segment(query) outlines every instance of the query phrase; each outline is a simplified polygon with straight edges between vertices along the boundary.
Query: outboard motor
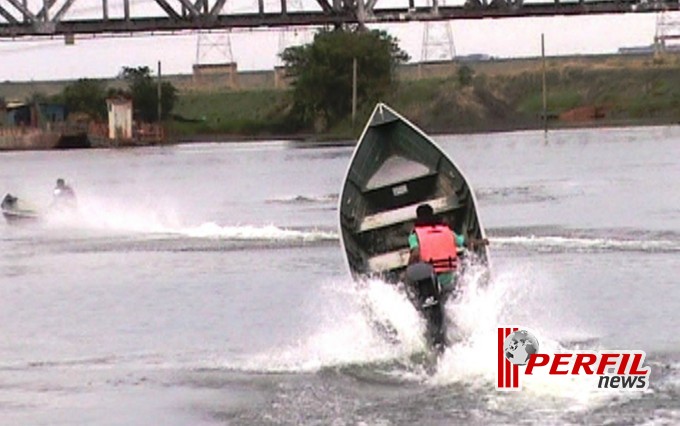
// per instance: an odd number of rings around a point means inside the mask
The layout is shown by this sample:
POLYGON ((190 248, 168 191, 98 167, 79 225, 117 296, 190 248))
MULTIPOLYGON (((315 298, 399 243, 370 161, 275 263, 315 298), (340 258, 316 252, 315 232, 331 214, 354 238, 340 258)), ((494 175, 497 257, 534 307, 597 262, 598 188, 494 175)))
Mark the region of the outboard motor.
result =
POLYGON ((413 302, 426 319, 427 325, 427 333, 428 343, 441 352, 446 344, 446 335, 442 292, 433 267, 427 263, 420 262, 408 266, 406 273, 406 281, 408 290, 413 302))

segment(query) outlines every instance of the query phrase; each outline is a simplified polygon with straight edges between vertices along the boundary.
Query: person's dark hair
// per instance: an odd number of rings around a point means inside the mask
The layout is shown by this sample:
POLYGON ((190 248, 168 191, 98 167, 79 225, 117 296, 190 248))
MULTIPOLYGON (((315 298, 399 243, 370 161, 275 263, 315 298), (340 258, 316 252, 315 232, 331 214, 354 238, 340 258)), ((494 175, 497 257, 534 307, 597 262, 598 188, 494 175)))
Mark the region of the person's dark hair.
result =
POLYGON ((434 216, 434 211, 432 207, 428 204, 422 204, 418 206, 416 210, 416 214, 418 219, 425 219, 430 218, 434 216))
POLYGON ((416 226, 421 225, 433 225, 438 224, 441 222, 435 217, 433 208, 428 204, 422 204, 417 207, 416 212, 417 217, 416 220, 416 226))
POLYGON ((60 178, 56 181, 57 186, 61 186, 60 187, 65 185, 65 183, 64 179, 60 178))

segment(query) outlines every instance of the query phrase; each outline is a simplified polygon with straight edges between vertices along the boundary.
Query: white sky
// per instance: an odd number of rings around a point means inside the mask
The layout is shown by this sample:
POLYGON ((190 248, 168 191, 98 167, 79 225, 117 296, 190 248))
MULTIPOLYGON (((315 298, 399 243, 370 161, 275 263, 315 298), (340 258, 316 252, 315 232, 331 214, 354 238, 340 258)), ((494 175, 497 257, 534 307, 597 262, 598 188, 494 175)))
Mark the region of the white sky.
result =
MULTIPOLYGON (((579 17, 513 18, 456 21, 430 24, 430 34, 440 35, 436 39, 446 41, 446 25, 450 25, 457 55, 482 53, 497 57, 540 56, 540 34, 545 33, 547 55, 614 53, 619 47, 647 45, 652 44, 656 29, 656 14, 622 14, 579 17)), ((196 60, 198 35, 194 34, 171 35, 107 37, 76 36, 75 45, 66 46, 62 38, 33 41, 0 39, 0 81, 11 81, 109 77, 115 76, 123 66, 139 66, 146 65, 155 70, 157 62, 161 60, 164 74, 189 74, 196 60)), ((281 30, 235 30, 228 36, 203 36, 202 62, 224 62, 229 60, 226 49, 206 48, 207 44, 230 41, 233 60, 237 62, 239 70, 271 69, 276 63, 281 46, 311 38, 312 29, 289 30, 282 41, 281 30)), ((413 62, 420 60, 423 43, 423 22, 379 26, 400 39, 400 46, 410 54, 413 62)), ((137 0, 133 3, 132 16, 158 15, 157 6, 150 0, 137 0)), ((101 11, 92 5, 78 10, 76 2, 67 17, 101 16, 101 11)), ((257 8, 257 0, 233 0, 227 11, 249 11, 257 8)), ((109 0, 112 18, 122 13, 122 1, 109 0)), ((275 11, 279 0, 265 0, 265 11, 275 11)), ((294 9, 303 0, 289 0, 289 9, 294 9)), ((390 6, 385 0, 380 0, 377 5, 390 6)), ((402 3, 406 0, 391 0, 402 3)), ((34 5, 31 10, 38 11, 34 5)))

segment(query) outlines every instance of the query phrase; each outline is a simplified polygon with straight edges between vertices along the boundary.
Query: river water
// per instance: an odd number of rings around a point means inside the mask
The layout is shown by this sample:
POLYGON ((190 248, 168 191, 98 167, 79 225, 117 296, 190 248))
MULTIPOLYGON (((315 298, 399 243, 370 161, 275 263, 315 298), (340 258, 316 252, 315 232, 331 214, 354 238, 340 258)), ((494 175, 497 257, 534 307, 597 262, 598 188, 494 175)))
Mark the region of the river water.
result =
POLYGON ((78 194, 80 213, 74 216, 52 215, 39 225, 22 227, 0 224, 0 425, 150 425, 293 424, 345 425, 554 424, 676 424, 680 422, 680 265, 680 127, 605 129, 528 132, 436 137, 476 189, 480 214, 491 241, 492 281, 486 287, 467 277, 461 298, 447 305, 447 316, 457 325, 456 340, 433 367, 424 361, 423 323, 400 291, 377 280, 358 285, 349 279, 337 235, 337 199, 352 147, 299 148, 287 142, 183 145, 140 149, 0 153, 0 190, 47 206, 56 177, 67 178, 78 194), (496 392, 496 326, 518 324, 535 332, 544 353, 570 349, 644 349, 652 374, 647 392, 597 391, 590 382, 577 379, 523 378, 522 392, 496 392), (388 340, 371 323, 374 318, 392 324, 399 336, 388 340))

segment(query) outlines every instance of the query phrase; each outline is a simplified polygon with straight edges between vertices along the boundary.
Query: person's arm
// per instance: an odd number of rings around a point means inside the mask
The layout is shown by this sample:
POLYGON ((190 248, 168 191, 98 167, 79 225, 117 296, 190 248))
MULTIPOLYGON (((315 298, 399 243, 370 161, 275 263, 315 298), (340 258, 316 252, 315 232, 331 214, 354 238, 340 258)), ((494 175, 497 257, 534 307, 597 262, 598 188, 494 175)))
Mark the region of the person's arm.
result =
POLYGON ((473 249, 477 246, 482 246, 489 245, 489 240, 486 238, 482 238, 480 239, 470 239, 468 242, 468 248, 473 249))
POLYGON ((416 263, 420 260, 420 256, 419 245, 417 235, 414 231, 409 236, 408 240, 409 244, 410 251, 408 265, 416 263))
POLYGON ((484 238, 482 239, 466 238, 464 234, 459 235, 454 232, 456 245, 460 250, 464 247, 472 250, 475 246, 484 245, 488 245, 489 243, 488 239, 484 238))

